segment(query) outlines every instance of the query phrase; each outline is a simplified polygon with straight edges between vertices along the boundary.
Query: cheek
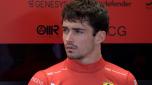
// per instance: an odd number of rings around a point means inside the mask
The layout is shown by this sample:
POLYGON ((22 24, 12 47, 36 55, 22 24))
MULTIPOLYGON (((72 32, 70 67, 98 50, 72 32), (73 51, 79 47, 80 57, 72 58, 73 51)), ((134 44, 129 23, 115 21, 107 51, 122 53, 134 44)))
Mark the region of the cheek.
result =
POLYGON ((86 50, 88 50, 93 47, 91 46, 94 46, 94 41, 92 37, 92 39, 90 38, 85 38, 76 43, 80 43, 78 45, 78 47, 80 51, 80 52, 86 50))
POLYGON ((91 41, 89 42, 84 42, 81 44, 80 45, 78 48, 78 51, 77 49, 78 53, 82 54, 80 55, 85 55, 93 51, 94 45, 91 41))

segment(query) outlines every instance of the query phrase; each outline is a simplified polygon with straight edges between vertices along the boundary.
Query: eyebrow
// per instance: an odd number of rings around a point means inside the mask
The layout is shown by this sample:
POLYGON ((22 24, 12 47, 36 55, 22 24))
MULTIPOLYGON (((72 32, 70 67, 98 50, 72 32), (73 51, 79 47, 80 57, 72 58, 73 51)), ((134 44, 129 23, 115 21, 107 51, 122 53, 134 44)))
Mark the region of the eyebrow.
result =
POLYGON ((61 27, 63 28, 67 28, 69 27, 63 26, 61 27))
MULTIPOLYGON (((85 30, 87 29, 79 28, 72 28, 72 30, 85 30)), ((62 28, 69 28, 66 26, 62 26, 62 28)))
POLYGON ((71 28, 74 30, 85 30, 87 29, 79 28, 71 28))

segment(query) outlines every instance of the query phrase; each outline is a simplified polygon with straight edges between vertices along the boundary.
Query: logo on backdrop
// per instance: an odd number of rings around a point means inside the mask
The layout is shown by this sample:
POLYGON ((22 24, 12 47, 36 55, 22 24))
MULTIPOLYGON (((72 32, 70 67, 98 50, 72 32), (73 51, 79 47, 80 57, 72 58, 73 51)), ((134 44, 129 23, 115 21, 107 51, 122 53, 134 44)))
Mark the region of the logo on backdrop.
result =
POLYGON ((127 36, 127 27, 123 25, 119 25, 121 26, 110 26, 109 29, 108 36, 123 36, 121 37, 126 36, 127 36))
MULTIPOLYGON (((27 0, 27 2, 29 6, 29 7, 34 8, 62 8, 64 5, 65 4, 69 1, 67 0, 27 0)), ((127 7, 132 5, 131 0, 130 1, 128 0, 123 0, 119 1, 115 0, 100 0, 98 1, 104 4, 109 7, 127 7)))
POLYGON ((67 1, 65 0, 27 0, 27 2, 29 6, 29 7, 34 8, 62 8, 63 6, 67 1))
POLYGON ((101 4, 102 3, 108 7, 127 7, 132 5, 131 0, 130 1, 128 0, 120 0, 122 1, 114 0, 101 0, 103 1, 100 0, 101 4))
POLYGON ((58 35, 59 33, 58 34, 59 26, 57 25, 38 25, 36 28, 36 30, 37 34, 42 35, 58 35))

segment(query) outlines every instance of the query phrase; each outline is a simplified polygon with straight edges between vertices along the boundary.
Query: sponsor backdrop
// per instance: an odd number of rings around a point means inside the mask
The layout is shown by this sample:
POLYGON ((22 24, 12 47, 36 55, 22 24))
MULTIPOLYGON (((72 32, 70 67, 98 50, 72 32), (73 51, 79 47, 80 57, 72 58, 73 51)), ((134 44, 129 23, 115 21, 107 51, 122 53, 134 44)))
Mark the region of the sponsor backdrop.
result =
MULTIPOLYGON (((0 17, 0 43, 4 44, 7 43, 16 43, 14 44, 21 43, 31 43, 29 44, 36 43, 63 43, 62 40, 62 29, 61 27, 62 23, 61 12, 64 5, 65 4, 71 0, 2 0, 0 4, 0 12, 1 10, 0 17)), ((108 36, 105 42, 106 43, 152 43, 152 1, 150 0, 98 0, 99 2, 104 3, 107 7, 109 11, 110 19, 110 30, 108 34, 108 36)))

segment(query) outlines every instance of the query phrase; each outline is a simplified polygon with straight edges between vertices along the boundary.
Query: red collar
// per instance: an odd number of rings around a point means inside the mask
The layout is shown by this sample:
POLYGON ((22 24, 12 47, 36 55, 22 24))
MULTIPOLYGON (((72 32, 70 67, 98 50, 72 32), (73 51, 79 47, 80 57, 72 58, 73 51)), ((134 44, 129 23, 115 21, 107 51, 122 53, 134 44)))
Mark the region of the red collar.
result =
POLYGON ((104 69, 105 62, 103 58, 102 58, 96 62, 91 64, 85 64, 87 65, 79 63, 71 59, 67 58, 65 61, 65 65, 67 68, 77 72, 84 72, 85 73, 96 72, 102 69, 103 67, 104 69))

